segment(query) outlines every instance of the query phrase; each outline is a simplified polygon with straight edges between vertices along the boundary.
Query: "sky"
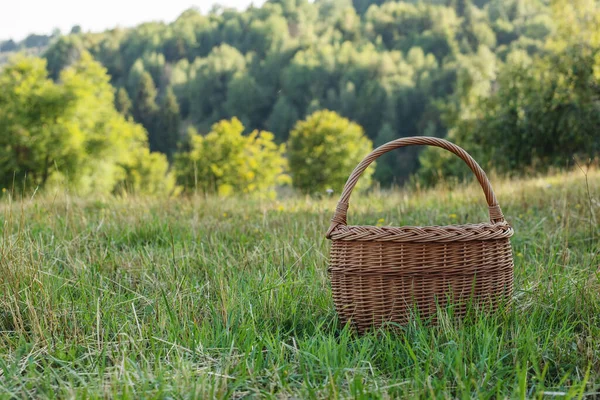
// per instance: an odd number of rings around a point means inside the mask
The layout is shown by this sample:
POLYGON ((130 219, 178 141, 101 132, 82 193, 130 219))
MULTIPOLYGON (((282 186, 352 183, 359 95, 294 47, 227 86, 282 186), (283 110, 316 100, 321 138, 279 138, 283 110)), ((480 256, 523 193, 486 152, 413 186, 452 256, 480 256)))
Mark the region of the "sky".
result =
POLYGON ((0 40, 14 39, 21 40, 31 33, 44 34, 50 34, 54 28, 58 28, 64 33, 68 33, 73 25, 80 25, 84 31, 100 31, 117 26, 126 27, 133 26, 143 22, 160 20, 168 22, 173 21, 185 10, 192 7, 198 7, 203 12, 207 12, 216 4, 245 10, 251 3, 259 7, 266 0, 104 0, 100 1, 76 0, 0 0, 0 40))

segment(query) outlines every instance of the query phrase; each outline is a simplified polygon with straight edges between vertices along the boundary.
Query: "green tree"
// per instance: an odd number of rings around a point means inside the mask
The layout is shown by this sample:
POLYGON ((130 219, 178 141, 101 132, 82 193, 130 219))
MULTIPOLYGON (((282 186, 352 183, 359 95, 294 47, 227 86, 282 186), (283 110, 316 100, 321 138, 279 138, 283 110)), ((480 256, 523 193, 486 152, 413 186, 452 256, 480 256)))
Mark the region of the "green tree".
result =
POLYGON ((0 52, 12 52, 18 50, 18 46, 16 42, 14 40, 10 39, 11 40, 4 41, 0 43, 0 52))
POLYGON ((171 87, 167 87, 167 91, 162 100, 159 113, 159 125, 156 140, 156 146, 157 150, 165 154, 170 158, 175 151, 179 140, 179 132, 181 123, 179 105, 171 87))
POLYGON ((370 6, 375 5, 379 5, 383 4, 386 0, 352 0, 353 5, 357 13, 362 14, 363 14, 367 11, 370 6))
POLYGON ((84 149, 81 144, 83 138, 73 135, 61 121, 65 115, 71 114, 75 99, 65 88, 55 85, 48 77, 45 60, 20 56, 15 58, 0 71, 0 183, 4 188, 12 185, 13 179, 20 185, 24 182, 33 187, 45 185, 54 170, 58 169, 70 174, 75 173, 80 159, 84 157, 84 149))
MULTIPOLYGON (((72 135, 76 136, 81 135, 84 139, 85 156, 81 160, 76 176, 67 176, 63 174, 62 178, 71 184, 80 192, 104 193, 114 191, 117 186, 128 182, 128 178, 137 167, 141 167, 145 164, 140 161, 148 148, 147 134, 141 125, 129 121, 114 108, 114 90, 110 84, 110 78, 103 67, 91 58, 90 54, 84 53, 78 62, 61 72, 60 81, 67 91, 74 94, 76 100, 71 121, 67 125, 72 135)), ((152 158, 157 161, 152 171, 156 175, 140 174, 142 180, 131 182, 131 187, 138 187, 138 193, 143 193, 143 188, 149 188, 142 179, 165 180, 173 179, 168 174, 168 165, 163 155, 157 155, 152 158), (157 162, 162 158, 164 162, 157 162)), ((170 186, 165 182, 165 187, 170 186)))
POLYGON ((30 34, 22 41, 22 45, 26 48, 38 48, 43 47, 48 45, 52 37, 52 36, 34 34, 30 34))
POLYGON ((264 92, 253 77, 246 73, 240 72, 232 77, 227 86, 226 100, 222 107, 227 115, 235 115, 248 125, 254 127, 263 124, 263 117, 268 109, 267 99, 264 92))
POLYGON ((159 86, 166 81, 165 72, 166 63, 165 61, 165 57, 162 53, 152 52, 154 53, 147 54, 143 56, 142 60, 145 70, 150 74, 155 85, 159 86))
POLYGON ((155 114, 157 110, 156 98, 157 96, 157 91, 152 78, 148 72, 144 72, 141 76, 135 92, 133 113, 136 120, 140 122, 145 126, 151 126, 154 121, 155 114))
POLYGON ((285 174, 287 164, 284 157, 285 145, 275 145, 273 133, 254 131, 248 136, 243 136, 244 126, 236 117, 231 120, 224 120, 213 125, 210 133, 205 136, 194 134, 190 136, 189 150, 175 155, 175 169, 179 183, 189 190, 198 190, 204 193, 215 193, 221 196, 227 196, 239 194, 274 197, 276 184, 288 183, 289 179, 285 174))
MULTIPOLYGON (((328 189, 332 189, 337 192, 341 191, 350 173, 354 168, 372 149, 372 143, 365 135, 363 130, 359 125, 328 110, 314 112, 304 120, 297 123, 289 138, 288 145, 289 163, 294 186, 303 192, 308 193, 324 192, 328 189)), ((369 187, 374 168, 370 168, 363 174, 357 188, 365 188, 369 187)))
MULTIPOLYGON (((398 176, 401 171, 398 170, 396 160, 396 153, 389 152, 379 157, 377 167, 374 174, 375 179, 380 182, 393 182, 395 177, 398 176)), ((398 138, 398 135, 389 123, 385 123, 380 130, 376 138, 375 143, 376 146, 380 146, 397 138, 398 138)))
MULTIPOLYGON (((481 71, 489 70, 491 62, 478 61, 465 63, 472 72, 477 71, 479 80, 468 74, 459 74, 457 93, 460 100, 452 113, 454 126, 449 135, 474 155, 480 162, 501 172, 514 173, 523 173, 530 170, 544 170, 552 166, 561 167, 570 164, 573 158, 588 160, 597 157, 600 150, 600 143, 597 132, 600 125, 600 106, 598 100, 598 75, 600 56, 600 41, 596 34, 600 25, 600 9, 596 3, 581 1, 575 4, 557 2, 554 19, 557 24, 557 33, 548 38, 543 53, 530 57, 524 50, 515 50, 509 53, 494 79, 495 90, 490 90, 490 82, 481 79, 481 71)), ((421 160, 425 179, 438 176, 462 175, 455 162, 446 162, 445 157, 437 157, 433 152, 425 151, 421 160)))
MULTIPOLYGON (((146 128, 152 149, 172 153, 173 129, 164 125, 190 125, 205 135, 215 122, 237 116, 248 131, 266 129, 275 133, 277 142, 284 142, 296 121, 317 110, 329 109, 357 122, 372 141, 414 135, 431 135, 469 141, 471 136, 460 133, 472 130, 480 118, 504 115, 490 111, 500 83, 498 72, 513 54, 524 54, 534 59, 532 71, 539 71, 537 58, 544 58, 547 67, 560 69, 563 78, 573 79, 566 72, 569 68, 575 76, 581 72, 573 68, 575 59, 584 62, 585 69, 596 68, 589 57, 559 51, 558 46, 593 48, 596 3, 591 0, 566 1, 512 0, 430 0, 420 1, 352 0, 269 0, 259 7, 250 7, 243 11, 217 7, 211 10, 187 10, 171 23, 152 22, 125 29, 118 28, 99 33, 84 33, 75 28, 72 34, 56 38, 40 37, 6 45, 36 53, 46 47, 26 49, 28 44, 50 40, 46 54, 51 78, 59 82, 61 71, 77 62, 83 52, 88 52, 106 68, 113 86, 126 89, 131 101, 131 115, 146 128), (166 93, 173 89, 179 110, 179 119, 173 113, 175 102, 166 93), (550 60, 550 54, 563 59, 561 63, 550 60)), ((418 168, 417 157, 422 148, 410 148, 382 158, 376 178, 383 184, 401 182, 418 168)), ((590 112, 591 101, 581 99, 593 93, 594 84, 588 82, 589 91, 574 89, 574 93, 587 93, 575 102, 579 112, 590 112)), ((122 92, 117 92, 115 106, 127 116, 127 102, 122 92)), ((553 82, 560 86, 555 78, 544 81, 552 89, 553 82)), ((6 62, 8 54, 1 53, 0 64, 6 62)), ((506 132, 511 142, 518 134, 506 132)), ((598 78, 588 74, 592 82, 598 78)))
POLYGON ((152 152, 146 147, 139 147, 134 150, 131 158, 128 163, 123 164, 123 170, 122 179, 118 181, 113 191, 116 193, 128 193, 157 196, 168 196, 177 194, 179 190, 176 186, 176 180, 174 172, 169 170, 169 164, 165 155, 156 152, 152 152))
POLYGON ((87 53, 83 53, 78 61, 62 71, 58 83, 49 80, 45 59, 18 57, 0 71, 0 176, 5 187, 15 182, 24 182, 31 187, 68 187, 77 193, 111 193, 121 184, 127 184, 135 176, 139 177, 132 182, 142 193, 145 188, 155 187, 162 181, 164 191, 173 184, 173 178, 168 175, 168 165, 163 155, 149 155, 146 135, 143 127, 128 120, 114 108, 114 92, 105 69, 87 53), (149 158, 153 164, 150 173, 136 170, 149 164, 143 160, 149 158))
POLYGON ((47 68, 52 79, 57 80, 62 70, 77 61, 85 50, 85 46, 81 39, 77 36, 61 36, 45 53, 45 57, 47 60, 47 68))
MULTIPOLYGON (((212 50, 210 54, 204 59, 196 60, 194 71, 195 79, 190 82, 188 92, 190 96, 190 113, 198 122, 202 122, 202 127, 231 116, 225 109, 228 99, 228 94, 232 80, 246 69, 246 61, 243 55, 236 49, 228 45, 223 45, 212 50)), ((243 85, 252 85, 252 82, 239 82, 243 85)))
POLYGON ((289 102, 285 96, 281 96, 274 105, 273 110, 267 122, 267 126, 269 130, 275 133, 277 139, 282 142, 286 141, 291 130, 299 118, 298 112, 293 105, 289 102))
POLYGON ((159 149, 159 129, 157 121, 158 107, 156 103, 157 91, 152 78, 148 72, 144 71, 140 77, 134 92, 133 103, 133 109, 132 113, 135 120, 143 125, 147 130, 151 150, 155 151, 159 149))
POLYGON ((120 113, 126 117, 130 116, 132 108, 132 103, 127 92, 124 88, 118 88, 115 98, 115 107, 120 113))

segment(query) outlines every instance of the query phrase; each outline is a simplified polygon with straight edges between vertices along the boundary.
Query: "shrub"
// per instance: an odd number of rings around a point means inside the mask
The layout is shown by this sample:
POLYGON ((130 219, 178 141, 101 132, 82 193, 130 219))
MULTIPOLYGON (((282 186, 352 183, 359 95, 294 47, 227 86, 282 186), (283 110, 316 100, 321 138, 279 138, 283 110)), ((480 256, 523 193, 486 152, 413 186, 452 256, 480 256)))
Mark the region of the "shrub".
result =
POLYGON ((175 177, 173 173, 169 171, 169 164, 167 158, 164 154, 149 151, 148 147, 140 147, 132 156, 127 164, 122 165, 124 172, 124 178, 120 184, 115 190, 115 192, 127 192, 137 194, 160 196, 166 196, 175 195, 179 192, 175 184, 175 177))
POLYGON ((231 120, 223 120, 213 125, 210 132, 205 136, 193 133, 189 137, 189 150, 175 155, 175 169, 178 181, 183 186, 188 189, 195 189, 205 193, 216 193, 221 196, 227 196, 235 194, 254 194, 263 197, 275 197, 275 185, 287 182, 290 178, 285 174, 287 163, 284 157, 285 146, 275 144, 273 133, 262 131, 254 131, 247 136, 243 136, 244 126, 236 117, 231 120))
MULTIPOLYGON (((298 122, 291 133, 288 143, 289 162, 294 186, 305 193, 325 192, 329 188, 337 192, 341 191, 349 175, 353 169, 373 148, 372 143, 365 135, 361 126, 331 111, 322 110, 313 113, 306 120, 298 122)), ((358 183, 357 188, 367 188, 370 184, 374 166, 365 171, 358 183)))
POLYGON ((146 130, 141 126, 124 117, 114 108, 114 90, 110 84, 110 77, 104 67, 93 59, 90 54, 84 52, 72 65, 60 72, 60 79, 56 83, 49 78, 45 60, 33 57, 18 56, 0 70, 0 186, 9 187, 15 182, 25 185, 28 191, 51 187, 60 188, 66 187, 78 194, 107 194, 130 186, 139 194, 156 194, 161 191, 171 192, 174 183, 168 175, 168 164, 164 156, 149 152, 146 130))

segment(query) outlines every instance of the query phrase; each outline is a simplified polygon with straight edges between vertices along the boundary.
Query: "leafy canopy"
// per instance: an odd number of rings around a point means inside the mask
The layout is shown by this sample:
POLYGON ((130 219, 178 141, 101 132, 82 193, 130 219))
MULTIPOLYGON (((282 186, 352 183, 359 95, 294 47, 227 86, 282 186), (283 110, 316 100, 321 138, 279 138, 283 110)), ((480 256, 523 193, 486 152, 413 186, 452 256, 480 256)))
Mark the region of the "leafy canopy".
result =
MULTIPOLYGON (((573 157, 585 163, 592 160, 600 153, 600 143, 598 131, 600 124, 600 109, 598 81, 600 77, 600 7, 598 3, 585 0, 570 2, 557 0, 554 5, 554 21, 558 30, 544 43, 544 52, 530 57, 524 50, 513 50, 507 55, 506 62, 500 65, 497 74, 489 73, 486 79, 467 83, 456 92, 462 93, 459 102, 458 112, 449 113, 450 138, 465 147, 485 166, 506 173, 520 173, 530 170, 542 171, 550 167, 562 167, 573 163, 573 157), (493 78, 494 90, 481 88, 486 81, 492 83, 493 78)), ((437 176, 460 176, 467 171, 446 153, 440 157, 437 150, 428 150, 420 156, 424 179, 434 181, 437 176)), ((487 63, 488 68, 493 64, 487 63)))
POLYGON ((78 193, 112 193, 120 186, 133 186, 143 191, 152 186, 152 192, 169 193, 173 188, 174 182, 168 173, 168 164, 165 157, 159 154, 149 155, 146 133, 142 126, 126 119, 114 108, 114 92, 105 69, 85 52, 76 63, 61 72, 59 84, 49 79, 45 60, 20 56, 15 58, 0 71, 0 184, 7 188, 16 182, 32 187, 41 187, 64 184, 78 193), (152 174, 138 172, 149 169, 147 163, 152 163, 152 174))
POLYGON ((285 146, 275 144, 273 133, 255 130, 247 136, 243 135, 244 125, 236 118, 229 120, 224 120, 214 124, 210 132, 205 136, 192 132, 189 139, 189 150, 176 155, 175 166, 178 182, 188 189, 196 189, 204 193, 216 193, 221 196, 228 196, 236 194, 250 194, 262 197, 275 197, 275 185, 288 182, 289 178, 285 174, 287 167, 287 163, 284 157, 285 146))
MULTIPOLYGON (((298 122, 290 135, 288 143, 289 162, 294 186, 304 192, 309 193, 325 192, 328 188, 340 193, 352 169, 373 149, 372 143, 365 135, 361 126, 343 117, 332 111, 323 110, 315 112, 303 121, 298 122)), ((370 185, 373 168, 369 168, 363 174, 357 186, 359 188, 365 188, 370 185)))

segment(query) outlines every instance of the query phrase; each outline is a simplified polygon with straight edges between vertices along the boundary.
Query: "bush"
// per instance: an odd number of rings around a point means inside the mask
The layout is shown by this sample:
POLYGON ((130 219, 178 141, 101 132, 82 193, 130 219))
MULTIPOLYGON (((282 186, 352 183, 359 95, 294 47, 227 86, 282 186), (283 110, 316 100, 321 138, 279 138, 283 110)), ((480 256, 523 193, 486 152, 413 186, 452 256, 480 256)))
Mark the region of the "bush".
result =
MULTIPOLYGON (((550 52, 531 58, 523 51, 515 51, 508 54, 506 62, 502 65, 495 81, 496 88, 489 96, 478 98, 471 110, 452 122, 453 126, 449 132, 448 138, 463 147, 487 170, 494 169, 499 173, 521 174, 533 171, 544 171, 552 167, 559 168, 571 164, 573 159, 590 162, 598 157, 600 146, 598 131, 600 124, 600 107, 597 84, 598 77, 594 76, 594 71, 599 69, 600 64, 596 58, 596 52, 585 46, 569 46, 563 43, 555 53, 550 52)), ((463 163, 454 157, 450 160, 448 154, 440 158, 435 151, 429 148, 422 153, 419 175, 426 183, 433 183, 440 177, 461 176, 469 170, 459 165, 463 163)))
POLYGON ((175 167, 178 183, 189 189, 195 189, 205 193, 216 193, 220 196, 227 196, 235 194, 254 194, 264 197, 275 197, 275 185, 288 182, 289 177, 284 174, 287 168, 287 163, 284 157, 285 146, 274 143, 274 135, 269 132, 255 130, 248 136, 243 136, 244 126, 236 117, 231 120, 224 120, 213 125, 210 132, 205 136, 192 133, 189 139, 189 151, 181 152, 175 156, 175 167))
POLYGON ((129 163, 122 165, 124 172, 124 179, 115 190, 115 192, 125 192, 139 194, 159 196, 163 195, 168 196, 177 194, 178 190, 175 184, 175 177, 173 173, 169 171, 169 164, 166 156, 160 153, 152 152, 146 147, 141 147, 133 154, 129 163))
POLYGON ((160 191, 171 192, 174 183, 168 175, 168 164, 164 156, 149 152, 146 132, 143 127, 124 117, 114 108, 114 90, 110 84, 110 78, 105 69, 87 53, 82 53, 77 61, 61 72, 59 82, 54 82, 49 78, 45 60, 33 57, 18 56, 0 70, 0 186, 6 188, 17 182, 28 190, 65 187, 77 194, 106 194, 118 191, 123 187, 132 188, 139 194, 156 194, 160 191))
MULTIPOLYGON (((305 120, 298 122, 292 132, 288 143, 289 161, 294 186, 305 193, 325 192, 329 188, 337 192, 341 191, 349 175, 357 164, 373 149, 372 143, 365 135, 361 126, 331 111, 323 110, 314 113, 305 120)), ((367 188, 370 184, 374 166, 366 170, 357 184, 357 188, 367 188)))

